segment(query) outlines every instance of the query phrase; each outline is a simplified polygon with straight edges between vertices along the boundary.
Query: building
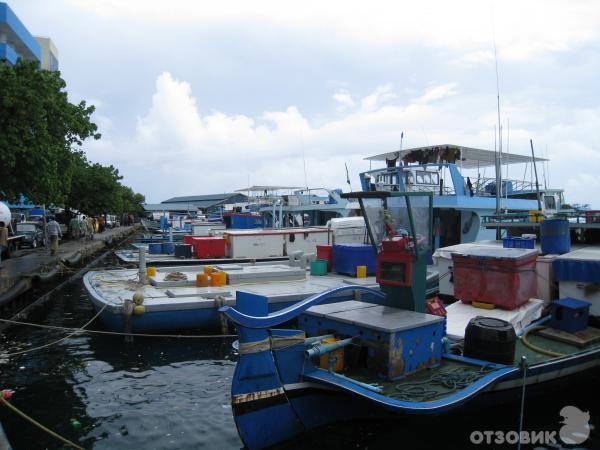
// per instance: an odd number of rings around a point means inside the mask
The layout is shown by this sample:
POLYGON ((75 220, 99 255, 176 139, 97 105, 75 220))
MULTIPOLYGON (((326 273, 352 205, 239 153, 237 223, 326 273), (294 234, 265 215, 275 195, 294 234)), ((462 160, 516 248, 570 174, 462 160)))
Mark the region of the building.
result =
POLYGON ((19 59, 26 61, 36 61, 41 69, 50 70, 58 70, 58 50, 49 37, 34 37, 7 4, 8 3, 0 2, 0 64, 15 65, 19 59))
POLYGON ((229 193, 175 197, 162 201, 162 204, 172 205, 175 204, 186 204, 204 213, 209 213, 218 211, 228 205, 247 202, 248 199, 246 195, 236 192, 238 193, 229 193))
POLYGON ((188 214, 192 215, 199 214, 207 214, 219 212, 223 209, 231 209, 227 207, 240 203, 247 202, 248 198, 246 195, 237 192, 233 193, 214 194, 176 197, 170 198, 158 204, 147 204, 143 205, 144 209, 147 213, 157 213, 188 214))
POLYGON ((51 39, 47 37, 42 37, 36 36, 35 38, 40 46, 41 50, 41 68, 45 70, 53 71, 57 71, 59 69, 58 62, 58 50, 51 39))

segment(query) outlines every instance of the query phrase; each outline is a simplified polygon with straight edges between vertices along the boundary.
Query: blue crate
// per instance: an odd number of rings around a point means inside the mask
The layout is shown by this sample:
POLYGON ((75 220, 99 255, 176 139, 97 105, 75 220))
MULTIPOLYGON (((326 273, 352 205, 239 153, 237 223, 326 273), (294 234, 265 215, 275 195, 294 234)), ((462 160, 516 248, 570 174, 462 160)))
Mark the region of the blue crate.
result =
POLYGON ((515 248, 530 249, 534 249, 535 240, 530 238, 514 237, 506 237, 502 239, 503 244, 503 248, 515 248))
POLYGON ((333 270, 338 273, 346 274, 352 276, 356 276, 356 266, 366 266, 368 275, 375 274, 376 268, 376 256, 375 251, 372 245, 364 244, 335 244, 333 247, 333 270))
POLYGON ((586 301, 570 298, 562 298, 551 303, 552 308, 550 325, 552 328, 561 330, 569 333, 573 333, 584 330, 588 325, 589 311, 591 303, 586 301))

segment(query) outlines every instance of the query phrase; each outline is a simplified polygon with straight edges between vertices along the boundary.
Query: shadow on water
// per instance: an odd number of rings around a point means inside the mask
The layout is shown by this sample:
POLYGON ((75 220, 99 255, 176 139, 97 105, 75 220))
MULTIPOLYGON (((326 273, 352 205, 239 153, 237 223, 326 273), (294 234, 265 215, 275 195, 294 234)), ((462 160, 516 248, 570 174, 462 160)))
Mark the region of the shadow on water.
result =
MULTIPOLYGON (((0 388, 15 389, 13 403, 48 427, 87 448, 106 449, 157 449, 240 448, 241 444, 231 414, 229 389, 235 363, 230 338, 195 339, 135 338, 133 343, 127 345, 122 337, 86 334, 74 336, 59 344, 34 352, 8 358, 0 362, 0 388)), ((472 445, 469 438, 473 431, 509 431, 518 429, 518 404, 494 405, 479 413, 465 411, 444 417, 408 417, 392 422, 342 424, 313 431, 280 447, 287 449, 377 449, 404 448, 415 449, 516 448, 504 445, 472 445)), ((597 385, 589 382, 592 392, 582 391, 579 386, 567 386, 526 403, 525 430, 559 430, 559 410, 566 405, 574 405, 592 414, 592 424, 598 423, 600 407, 593 403, 598 391, 597 385)), ((80 280, 67 287, 30 320, 55 326, 79 327, 91 318, 94 312, 86 297, 82 284, 80 280)), ((65 448, 61 443, 2 408, 0 418, 15 449, 65 448)), ((3 337, 2 348, 6 353, 37 347, 65 336, 64 332, 13 326, 3 337)), ((584 448, 600 448, 600 440, 597 430, 593 429, 591 439, 584 444, 584 448)), ((105 267, 117 265, 113 258, 102 262, 105 267)))

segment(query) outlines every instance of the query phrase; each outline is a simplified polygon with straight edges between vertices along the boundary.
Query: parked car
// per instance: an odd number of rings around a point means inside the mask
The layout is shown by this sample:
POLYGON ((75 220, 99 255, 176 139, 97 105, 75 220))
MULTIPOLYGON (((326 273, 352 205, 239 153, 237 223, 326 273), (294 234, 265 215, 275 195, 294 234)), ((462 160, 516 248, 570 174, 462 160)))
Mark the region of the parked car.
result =
POLYGON ((20 245, 23 246, 24 245, 35 249, 38 245, 45 246, 46 244, 46 240, 43 226, 42 222, 37 221, 33 222, 29 221, 30 222, 20 222, 16 224, 16 234, 25 236, 21 241, 20 245))

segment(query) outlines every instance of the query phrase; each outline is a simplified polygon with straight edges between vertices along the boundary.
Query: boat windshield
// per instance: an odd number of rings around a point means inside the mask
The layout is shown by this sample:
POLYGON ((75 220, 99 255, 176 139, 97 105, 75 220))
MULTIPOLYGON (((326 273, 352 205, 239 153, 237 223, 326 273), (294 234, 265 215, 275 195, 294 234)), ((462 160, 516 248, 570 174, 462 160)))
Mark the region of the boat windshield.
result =
POLYGON ((415 241, 419 252, 431 249, 431 195, 408 195, 400 193, 392 193, 388 198, 363 198, 364 211, 374 240, 378 248, 383 239, 395 236, 410 236, 415 241))

